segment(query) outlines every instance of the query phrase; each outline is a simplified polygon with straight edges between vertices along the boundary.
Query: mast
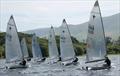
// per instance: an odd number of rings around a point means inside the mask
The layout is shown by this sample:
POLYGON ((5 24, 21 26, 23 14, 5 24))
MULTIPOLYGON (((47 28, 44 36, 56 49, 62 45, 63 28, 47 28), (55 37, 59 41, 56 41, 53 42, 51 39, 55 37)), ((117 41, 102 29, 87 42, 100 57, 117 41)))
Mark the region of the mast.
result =
MULTIPOLYGON (((103 35, 104 35, 105 47, 107 51, 106 40, 105 40, 105 31, 104 32, 103 19, 102 19, 102 14, 101 14, 100 6, 99 6, 99 3, 98 0, 97 1, 98 3, 99 12, 101 17, 101 23, 102 23, 103 35)), ((107 54, 107 53, 106 54, 107 54)), ((106 56, 107 56, 107 55, 106 56)))

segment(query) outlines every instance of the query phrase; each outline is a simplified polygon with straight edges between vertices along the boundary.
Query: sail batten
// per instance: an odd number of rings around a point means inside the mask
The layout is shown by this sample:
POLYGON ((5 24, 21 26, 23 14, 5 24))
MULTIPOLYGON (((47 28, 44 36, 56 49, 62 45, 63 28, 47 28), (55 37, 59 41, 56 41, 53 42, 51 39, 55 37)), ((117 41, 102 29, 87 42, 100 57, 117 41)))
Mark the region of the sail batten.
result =
POLYGON ((67 24, 64 18, 63 21, 63 22, 60 28, 61 29, 60 34, 60 47, 61 57, 62 61, 67 61, 65 60, 73 59, 75 56, 75 54, 72 42, 69 29, 67 24))
POLYGON ((6 39, 5 44, 5 49, 6 53, 5 51, 6 55, 6 62, 15 62, 21 60, 23 57, 22 53, 19 39, 16 26, 13 16, 11 16, 7 25, 6 37, 4 38, 6 39))
POLYGON ((87 42, 87 53, 86 60, 87 62, 91 62, 99 60, 104 59, 106 55, 106 48, 105 37, 103 23, 100 9, 98 1, 96 1, 93 8, 91 13, 90 18, 88 25, 88 29, 87 42))

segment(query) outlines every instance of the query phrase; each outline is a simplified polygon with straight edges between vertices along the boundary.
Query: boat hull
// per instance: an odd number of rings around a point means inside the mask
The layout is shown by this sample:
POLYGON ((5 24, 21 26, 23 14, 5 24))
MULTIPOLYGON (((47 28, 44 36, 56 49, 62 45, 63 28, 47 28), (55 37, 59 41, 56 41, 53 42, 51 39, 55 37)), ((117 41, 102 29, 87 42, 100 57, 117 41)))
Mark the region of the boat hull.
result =
POLYGON ((110 69, 112 67, 91 67, 90 70, 99 70, 110 69))
POLYGON ((27 68, 29 66, 25 65, 26 66, 22 65, 13 65, 15 66, 10 66, 9 69, 13 69, 22 68, 27 68))
POLYGON ((73 65, 77 65, 79 63, 77 62, 65 61, 67 62, 61 62, 62 65, 66 66, 73 65))
POLYGON ((24 65, 16 64, 8 64, 6 68, 11 69, 15 69, 24 68, 28 68, 28 65, 24 65))

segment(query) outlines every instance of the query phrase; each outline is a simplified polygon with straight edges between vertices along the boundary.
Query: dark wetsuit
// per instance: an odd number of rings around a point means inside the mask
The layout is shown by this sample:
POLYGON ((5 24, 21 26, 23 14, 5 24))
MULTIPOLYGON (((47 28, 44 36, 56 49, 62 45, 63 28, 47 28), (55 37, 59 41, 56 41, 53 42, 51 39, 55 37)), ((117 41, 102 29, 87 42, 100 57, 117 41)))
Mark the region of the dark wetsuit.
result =
POLYGON ((26 65, 26 61, 24 59, 20 64, 20 65, 24 65, 25 66, 26 65))
POLYGON ((60 56, 58 61, 61 61, 61 57, 60 56))
POLYGON ((27 61, 23 60, 23 65, 26 65, 26 62, 27 61))
POLYGON ((104 60, 106 61, 105 62, 107 65, 108 66, 110 67, 111 66, 111 62, 108 58, 104 60))
POLYGON ((59 57, 58 61, 62 61, 61 57, 59 57))
POLYGON ((28 58, 27 61, 31 61, 31 58, 28 58))
POLYGON ((45 61, 46 59, 47 58, 43 58, 42 61, 45 61))
POLYGON ((77 62, 78 60, 77 56, 73 62, 77 62))

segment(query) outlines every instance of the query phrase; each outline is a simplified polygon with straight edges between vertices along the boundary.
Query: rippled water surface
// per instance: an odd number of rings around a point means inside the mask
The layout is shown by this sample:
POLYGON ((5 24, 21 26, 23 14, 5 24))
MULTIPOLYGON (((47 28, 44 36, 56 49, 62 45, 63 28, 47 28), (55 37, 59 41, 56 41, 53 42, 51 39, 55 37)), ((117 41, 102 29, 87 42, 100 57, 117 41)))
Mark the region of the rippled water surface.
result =
POLYGON ((0 60, 0 76, 120 76, 120 55, 110 55, 109 58, 111 59, 112 63, 112 68, 109 70, 105 70, 93 71, 89 71, 81 70, 81 67, 85 65, 84 62, 85 62, 85 58, 84 56, 82 57, 78 57, 79 59, 79 64, 75 66, 76 65, 66 66, 62 66, 59 64, 50 65, 45 62, 40 64, 33 64, 29 63, 29 66, 31 67, 24 69, 16 69, 10 70, 9 68, 9 70, 4 68, 5 60, 0 60))

